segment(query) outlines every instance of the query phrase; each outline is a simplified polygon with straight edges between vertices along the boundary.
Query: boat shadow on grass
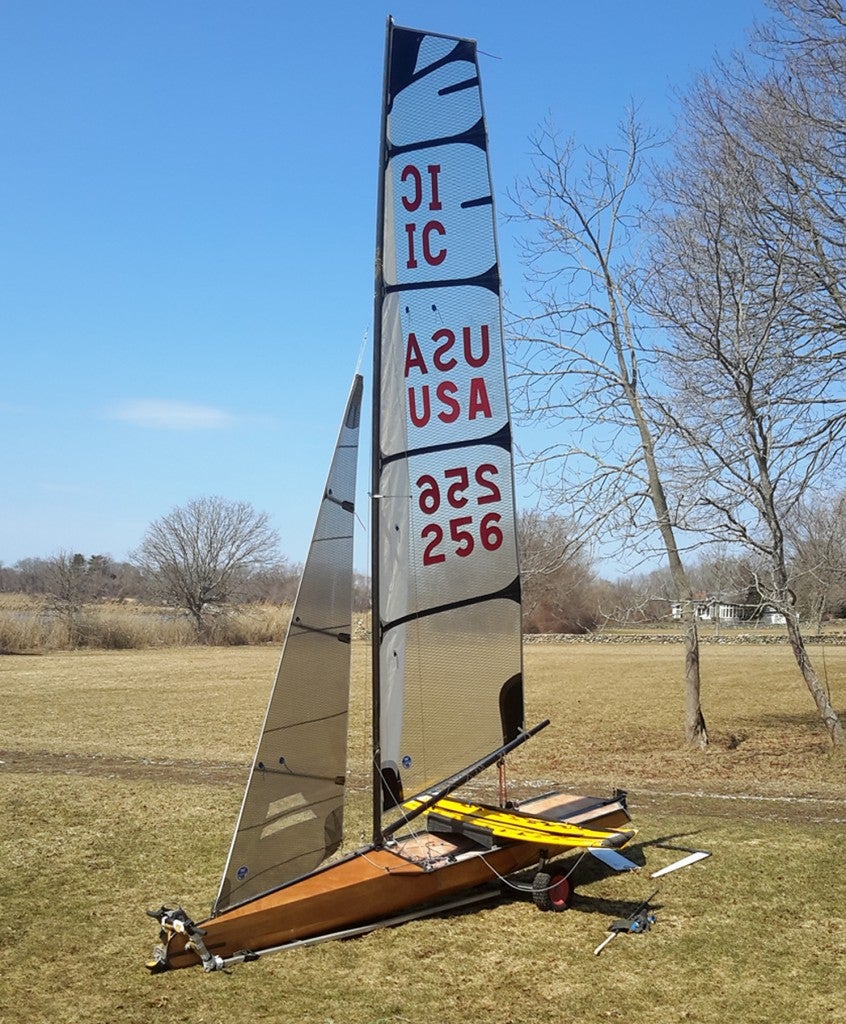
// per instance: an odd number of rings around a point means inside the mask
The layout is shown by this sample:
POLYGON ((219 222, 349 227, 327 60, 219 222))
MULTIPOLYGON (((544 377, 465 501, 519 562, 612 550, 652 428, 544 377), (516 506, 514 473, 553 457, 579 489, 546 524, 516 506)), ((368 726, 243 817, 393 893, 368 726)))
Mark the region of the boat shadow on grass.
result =
MULTIPOLYGON (((620 873, 584 851, 578 859, 560 857, 546 865, 545 871, 562 873, 569 878, 572 888, 572 895, 567 909, 588 914, 596 914, 614 919, 627 918, 643 909, 644 899, 612 898, 590 894, 585 888, 598 884, 620 873)), ((623 854, 634 866, 634 871, 639 874, 647 867, 647 850, 661 849, 677 855, 698 852, 694 846, 680 845, 678 841, 686 841, 699 834, 697 830, 664 835, 632 844, 623 850, 623 854)), ((503 884, 500 898, 502 902, 533 902, 532 880, 536 872, 536 868, 514 876, 517 888, 507 884, 503 884)), ((647 900, 650 910, 660 909, 662 904, 647 900)), ((656 870, 662 865, 652 864, 656 870)), ((474 908, 468 908, 467 912, 472 912, 474 908)))

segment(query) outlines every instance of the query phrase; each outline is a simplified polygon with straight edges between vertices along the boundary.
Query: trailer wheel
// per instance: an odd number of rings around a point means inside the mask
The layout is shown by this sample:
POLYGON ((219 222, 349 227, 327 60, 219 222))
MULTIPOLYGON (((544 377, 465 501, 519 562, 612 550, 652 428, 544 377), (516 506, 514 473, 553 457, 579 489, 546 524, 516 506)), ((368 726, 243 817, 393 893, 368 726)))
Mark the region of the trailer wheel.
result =
POLYGON ((533 881, 533 901, 540 910, 547 911, 562 912, 568 908, 573 894, 572 887, 567 876, 559 872, 552 873, 540 871, 535 874, 533 881))

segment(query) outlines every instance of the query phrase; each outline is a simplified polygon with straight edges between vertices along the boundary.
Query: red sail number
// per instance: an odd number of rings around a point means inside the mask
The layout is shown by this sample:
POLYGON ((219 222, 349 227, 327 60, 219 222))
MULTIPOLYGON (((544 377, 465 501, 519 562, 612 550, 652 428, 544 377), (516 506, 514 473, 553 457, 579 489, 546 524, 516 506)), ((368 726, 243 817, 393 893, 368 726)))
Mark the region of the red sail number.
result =
MULTIPOLYGON (((445 538, 444 529, 439 523, 429 522, 422 527, 420 537, 426 542, 423 553, 423 565, 443 564, 447 556, 447 550, 461 558, 469 557, 476 548, 477 542, 488 552, 496 551, 503 543, 503 534, 500 524, 502 515, 490 510, 477 521, 471 513, 448 519, 449 540, 445 538)), ((445 499, 450 508, 465 509, 473 500, 467 493, 471 486, 471 471, 466 465, 443 470, 443 484, 432 474, 421 475, 417 480, 419 509, 426 516, 436 515, 445 499)), ((501 501, 501 490, 495 479, 500 471, 494 464, 486 463, 474 468, 472 478, 476 485, 475 505, 485 505, 501 501)))
MULTIPOLYGON (((474 469, 474 480, 482 492, 476 496, 476 503, 480 505, 493 503, 501 501, 501 490, 492 478, 498 475, 498 468, 493 464, 482 464, 474 469)), ((469 469, 463 466, 448 469, 443 472, 444 479, 451 482, 447 489, 446 498, 450 506, 459 509, 464 508, 469 502, 465 493, 469 486, 469 469)), ((427 515, 434 515, 439 510, 442 500, 441 489, 437 479, 430 474, 423 474, 415 483, 419 489, 418 502, 421 511, 427 515)))

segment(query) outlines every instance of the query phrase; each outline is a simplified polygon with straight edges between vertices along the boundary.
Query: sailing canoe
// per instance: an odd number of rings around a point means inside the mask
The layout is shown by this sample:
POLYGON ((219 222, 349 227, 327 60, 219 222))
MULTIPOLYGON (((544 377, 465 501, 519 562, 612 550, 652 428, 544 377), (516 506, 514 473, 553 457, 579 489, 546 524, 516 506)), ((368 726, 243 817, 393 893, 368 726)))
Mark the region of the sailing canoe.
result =
MULTIPOLYGON (((485 850, 466 837, 426 833, 399 838, 394 845, 377 848, 367 846, 277 890, 198 924, 208 955, 224 960, 245 952, 266 950, 321 936, 329 937, 350 927, 377 923, 412 908, 430 906, 532 866, 550 853, 559 852, 543 842, 507 841, 485 850)), ((554 795, 524 802, 520 810, 549 819, 599 829, 624 829, 629 820, 624 800, 595 801, 585 797, 554 795)), ((187 935, 171 931, 166 952, 166 967, 172 969, 186 967, 203 962, 187 935)))

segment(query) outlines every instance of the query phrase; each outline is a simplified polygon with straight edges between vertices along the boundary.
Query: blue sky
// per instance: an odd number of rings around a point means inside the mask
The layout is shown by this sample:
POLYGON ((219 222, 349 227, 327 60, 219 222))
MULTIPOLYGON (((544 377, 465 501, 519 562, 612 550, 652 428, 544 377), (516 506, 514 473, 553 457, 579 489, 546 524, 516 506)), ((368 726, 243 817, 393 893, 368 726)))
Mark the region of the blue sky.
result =
MULTIPOLYGON (((376 164, 385 21, 478 39, 500 217, 509 211, 505 190, 529 168, 529 136, 547 115, 582 143, 609 142, 625 105, 634 99, 646 121, 670 127, 675 93, 716 54, 741 45, 754 18, 766 14, 762 0, 694 0, 473 2, 463 0, 298 3, 264 0, 4 0, 0 7, 0 428, 3 440, 3 480, 0 486, 0 564, 67 550, 125 558, 151 521, 192 497, 219 494, 269 512, 288 558, 303 559, 340 416, 365 332, 371 330, 376 164)), ((522 272, 507 229, 500 230, 505 290, 519 294, 522 272)))

